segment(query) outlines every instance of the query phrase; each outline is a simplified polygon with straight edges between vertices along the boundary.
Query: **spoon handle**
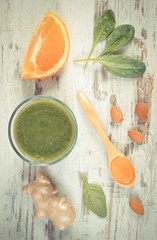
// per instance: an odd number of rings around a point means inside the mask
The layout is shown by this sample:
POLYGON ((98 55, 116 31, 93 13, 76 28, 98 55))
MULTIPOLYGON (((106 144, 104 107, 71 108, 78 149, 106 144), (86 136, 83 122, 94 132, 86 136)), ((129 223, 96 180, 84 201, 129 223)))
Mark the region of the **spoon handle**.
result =
POLYGON ((98 117, 93 108, 87 99, 83 92, 79 91, 78 90, 77 96, 81 104, 83 109, 92 125, 96 131, 98 135, 99 135, 106 147, 107 151, 112 150, 110 149, 115 147, 113 145, 106 134, 105 130, 104 130, 102 125, 98 117))

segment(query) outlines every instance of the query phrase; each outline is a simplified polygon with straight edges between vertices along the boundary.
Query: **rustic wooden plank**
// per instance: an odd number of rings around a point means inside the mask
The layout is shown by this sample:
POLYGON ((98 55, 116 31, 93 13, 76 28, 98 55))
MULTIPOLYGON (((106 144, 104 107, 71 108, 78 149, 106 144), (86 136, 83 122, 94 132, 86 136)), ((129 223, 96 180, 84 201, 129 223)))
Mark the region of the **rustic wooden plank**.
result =
MULTIPOLYGON (((36 240, 41 239, 54 240, 61 239, 100 240, 104 239, 113 240, 142 240, 157 240, 157 204, 157 184, 156 171, 157 137, 156 120, 157 98, 157 85, 156 81, 157 73, 156 67, 157 43, 156 37, 157 27, 157 4, 155 0, 148 1, 140 0, 109 0, 85 1, 81 0, 77 2, 70 0, 39 1, 1 0, 0 31, 1 36, 0 41, 0 79, 1 83, 0 94, 1 98, 0 117, 0 143, 1 147, 0 190, 1 205, 0 210, 0 233, 1 239, 15 239, 36 240), (14 108, 23 100, 34 95, 49 95, 57 98, 67 103, 76 115, 79 130, 77 143, 71 154, 63 161, 49 167, 36 167, 23 162, 13 151, 8 141, 7 130, 9 118, 14 108), (123 79, 113 76, 97 64, 93 65, 89 63, 85 73, 83 69, 83 64, 73 64, 74 59, 88 56, 92 41, 94 21, 105 9, 112 9, 116 14, 117 25, 128 23, 134 25, 136 32, 134 42, 120 52, 144 61, 148 67, 143 78, 135 79, 123 79), (59 73, 52 77, 42 80, 21 80, 21 72, 22 62, 28 43, 37 24, 47 10, 57 13, 64 20, 69 32, 71 43, 70 55, 67 64, 59 73), (21 194, 21 187, 35 178, 36 174, 40 169, 50 178, 59 191, 59 195, 66 195, 68 202, 74 205, 77 215, 74 224, 63 232, 58 231, 48 219, 44 218, 39 221, 34 220, 33 213, 33 207, 31 197, 21 194), (98 115, 108 135, 117 148, 128 156, 135 166, 137 173, 136 184, 130 189, 123 189, 113 182, 109 172, 105 147, 89 123, 76 97, 77 90, 85 92, 98 115), (79 171, 85 174, 86 179, 90 182, 100 184, 106 194, 108 213, 106 219, 100 219, 87 209, 83 201, 82 194, 83 183, 79 176, 79 171), (141 101, 147 102, 149 109, 148 120, 142 125, 135 114, 136 103, 141 101), (145 213, 144 217, 139 217, 130 210, 128 203, 131 197, 138 197, 142 202, 145 208, 145 213), (146 136, 144 144, 138 145, 131 142, 127 135, 127 130, 134 128, 142 131, 146 136), (116 104, 122 111, 124 115, 124 120, 120 125, 116 126, 112 123, 109 112, 112 104, 116 104)), ((96 47, 93 56, 97 56, 104 46, 104 41, 96 47)))

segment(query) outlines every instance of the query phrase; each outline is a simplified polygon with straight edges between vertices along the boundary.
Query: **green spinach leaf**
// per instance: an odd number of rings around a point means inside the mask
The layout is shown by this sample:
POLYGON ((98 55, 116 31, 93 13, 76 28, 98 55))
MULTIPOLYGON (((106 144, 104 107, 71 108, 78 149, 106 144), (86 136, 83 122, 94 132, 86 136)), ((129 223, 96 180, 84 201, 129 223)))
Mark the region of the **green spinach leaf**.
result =
POLYGON ((106 198, 104 193, 102 189, 99 185, 93 184, 88 184, 85 180, 82 174, 81 175, 81 176, 83 180, 84 184, 83 193, 84 200, 86 205, 93 213, 102 218, 105 218, 107 214, 106 202, 106 198))
MULTIPOLYGON (((88 57, 89 59, 94 49, 98 42, 99 42, 105 39, 111 32, 114 28, 116 23, 115 16, 112 10, 108 10, 103 13, 103 14, 99 16, 95 23, 94 30, 94 35, 93 44, 90 52, 88 57)), ((86 62, 84 69, 85 70, 87 66, 88 62, 86 62)))
POLYGON ((97 57, 99 57, 103 56, 106 53, 112 53, 118 51, 125 46, 130 42, 131 42, 134 36, 135 30, 133 26, 132 25, 124 24, 126 25, 121 25, 114 29, 112 33, 107 37, 106 43, 106 47, 104 51, 97 57))
POLYGON ((124 55, 111 55, 103 58, 93 59, 93 62, 98 62, 102 64, 108 71, 117 76, 129 78, 135 78, 141 76, 145 71, 146 67, 144 63, 140 61, 124 55))

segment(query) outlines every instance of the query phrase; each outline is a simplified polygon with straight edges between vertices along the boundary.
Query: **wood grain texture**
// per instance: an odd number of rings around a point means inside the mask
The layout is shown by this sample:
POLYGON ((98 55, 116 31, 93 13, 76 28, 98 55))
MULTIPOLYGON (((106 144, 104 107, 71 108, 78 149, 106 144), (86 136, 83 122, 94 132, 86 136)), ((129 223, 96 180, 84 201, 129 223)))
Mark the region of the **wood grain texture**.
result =
MULTIPOLYGON (((1 158, 0 179, 0 198, 1 202, 0 209, 0 240, 39 240, 43 239, 48 240, 100 240, 104 239, 111 240, 157 240, 157 234, 157 133, 156 122, 157 100, 157 24, 157 4, 156 0, 147 1, 143 0, 93 0, 87 1, 57 0, 37 1, 29 0, 25 1, 17 0, 1 0, 0 17, 0 79, 1 83, 0 94, 1 99, 0 116, 0 154, 1 158), (41 94, 55 97, 66 103, 73 111, 77 119, 79 132, 76 146, 66 159, 54 165, 47 167, 36 167, 23 162, 15 153, 8 142, 8 122, 11 114, 16 106, 22 101, 32 96, 41 94), (99 65, 89 63, 84 73, 82 63, 73 64, 73 60, 87 56, 92 45, 93 29, 94 23, 98 16, 106 9, 111 9, 115 12, 117 25, 128 23, 135 27, 135 37, 132 43, 119 52, 140 59, 146 63, 147 68, 143 77, 136 79, 123 79, 112 75, 99 65), (30 39, 35 28, 42 17, 47 11, 51 11, 59 15, 66 24, 70 37, 71 44, 70 55, 68 61, 62 70, 54 76, 46 79, 38 80, 21 80, 21 70, 23 58, 30 39), (56 229, 48 219, 34 220, 33 213, 34 209, 31 198, 21 193, 21 187, 34 179, 39 170, 46 174, 52 181, 59 192, 59 196, 66 195, 67 201, 75 207, 77 216, 73 225, 62 232, 56 229), (124 189, 118 186, 112 179, 109 172, 105 147, 89 123, 77 99, 76 95, 78 90, 82 90, 87 96, 101 121, 106 132, 114 145, 132 161, 137 171, 137 179, 135 185, 129 189, 124 189), (84 174, 89 183, 96 183, 101 185, 106 195, 108 212, 106 219, 100 219, 87 209, 82 199, 82 181, 79 176, 79 170, 84 174), (149 111, 147 121, 143 123, 139 121, 135 113, 136 104, 142 101, 148 104, 149 111), (129 200, 134 197, 140 199, 145 209, 145 215, 141 217, 134 214, 129 207, 129 200), (145 134, 145 142, 140 145, 133 143, 126 134, 129 129, 139 130, 145 134), (118 125, 113 124, 110 115, 110 109, 113 103, 122 111, 124 118, 122 123, 118 125)), ((92 56, 97 56, 104 47, 105 42, 101 42, 95 49, 92 56)))

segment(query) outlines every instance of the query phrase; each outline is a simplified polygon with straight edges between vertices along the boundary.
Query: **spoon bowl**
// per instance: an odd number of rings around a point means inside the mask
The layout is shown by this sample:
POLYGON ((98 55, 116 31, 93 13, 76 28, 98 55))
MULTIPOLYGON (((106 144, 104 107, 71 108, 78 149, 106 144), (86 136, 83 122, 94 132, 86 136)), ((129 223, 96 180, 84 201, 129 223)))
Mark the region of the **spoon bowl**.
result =
POLYGON ((80 102, 83 109, 92 125, 103 142, 104 143, 108 153, 108 159, 109 167, 111 175, 115 182, 121 186, 121 187, 128 188, 134 185, 136 178, 136 172, 134 167, 130 160, 117 149, 111 142, 106 134, 106 133, 98 117, 93 108, 82 91, 78 91, 77 96, 80 102))

